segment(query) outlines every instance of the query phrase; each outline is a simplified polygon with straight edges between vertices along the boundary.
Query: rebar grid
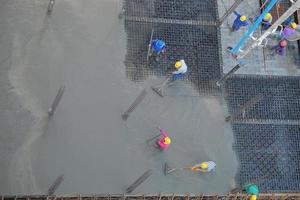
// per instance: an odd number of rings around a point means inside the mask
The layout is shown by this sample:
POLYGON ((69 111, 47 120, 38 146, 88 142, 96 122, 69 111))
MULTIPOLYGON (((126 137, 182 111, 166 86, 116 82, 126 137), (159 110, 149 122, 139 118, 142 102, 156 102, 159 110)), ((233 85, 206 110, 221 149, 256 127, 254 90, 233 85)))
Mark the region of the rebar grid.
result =
POLYGON ((188 66, 188 72, 186 78, 187 82, 192 83, 195 87, 201 91, 219 91, 215 83, 221 76, 220 37, 219 29, 216 27, 217 5, 216 1, 194 1, 170 0, 158 1, 154 0, 140 1, 124 1, 125 15, 125 29, 127 33, 127 52, 125 61, 127 76, 131 81, 144 81, 150 76, 164 76, 170 74, 174 69, 174 62, 179 59, 184 59, 188 66), (167 45, 167 49, 166 54, 160 57, 158 62, 153 59, 147 62, 147 49, 149 42, 152 28, 154 31, 153 39, 163 39, 167 45), (201 9, 206 11, 197 12, 192 9, 201 9), (213 17, 204 17, 207 15, 213 15, 213 17), (192 21, 183 21, 185 20, 194 20, 192 21))

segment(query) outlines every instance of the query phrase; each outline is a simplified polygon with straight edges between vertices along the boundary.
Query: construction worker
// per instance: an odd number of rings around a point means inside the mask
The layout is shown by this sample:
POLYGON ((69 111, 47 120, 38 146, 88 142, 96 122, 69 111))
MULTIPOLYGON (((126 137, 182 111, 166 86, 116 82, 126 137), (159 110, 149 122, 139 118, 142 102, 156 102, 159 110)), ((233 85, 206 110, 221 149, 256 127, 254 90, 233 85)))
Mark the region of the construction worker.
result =
POLYGON ((293 22, 288 26, 286 26, 283 30, 281 34, 281 38, 284 39, 285 39, 291 36, 296 33, 296 30, 298 26, 295 22, 293 22))
POLYGON ((163 40, 157 39, 153 40, 152 39, 151 46, 151 55, 155 54, 154 55, 157 57, 155 58, 156 60, 157 61, 160 59, 158 58, 161 53, 165 53, 166 49, 166 44, 163 40))
POLYGON ((285 50, 287 45, 287 41, 285 40, 281 40, 277 46, 275 46, 275 52, 280 55, 283 56, 285 54, 285 50))
POLYGON ((215 171, 216 165, 216 163, 212 161, 207 161, 203 162, 199 164, 194 165, 191 169, 191 170, 199 172, 205 172, 203 173, 211 172, 215 171))
POLYGON ((248 195, 252 195, 250 196, 250 200, 256 200, 257 198, 258 193, 259 195, 259 190, 257 185, 250 183, 251 184, 247 184, 244 189, 248 195))
POLYGON ((157 144, 160 148, 160 149, 164 150, 168 148, 171 143, 171 140, 169 136, 168 138, 168 136, 164 131, 160 129, 160 133, 162 137, 162 138, 157 140, 157 144))
POLYGON ((238 12, 234 11, 235 16, 236 14, 236 19, 235 19, 233 24, 232 26, 232 30, 233 32, 238 30, 241 28, 239 27, 246 26, 248 25, 247 18, 245 15, 240 15, 238 12))
POLYGON ((179 78, 184 77, 184 76, 187 71, 187 66, 184 60, 182 59, 183 60, 176 61, 175 65, 176 71, 172 72, 172 81, 174 81, 179 78))
POLYGON ((271 14, 269 13, 267 13, 264 17, 262 21, 263 26, 263 30, 266 30, 271 26, 272 20, 273 19, 271 14))

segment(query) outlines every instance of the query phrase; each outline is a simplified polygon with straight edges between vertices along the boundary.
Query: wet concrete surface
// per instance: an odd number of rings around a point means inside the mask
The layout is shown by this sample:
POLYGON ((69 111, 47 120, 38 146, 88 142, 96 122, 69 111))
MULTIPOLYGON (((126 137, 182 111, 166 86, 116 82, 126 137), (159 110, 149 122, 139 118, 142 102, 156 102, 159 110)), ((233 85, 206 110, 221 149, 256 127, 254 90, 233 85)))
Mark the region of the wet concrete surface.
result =
POLYGON ((78 193, 123 193, 132 182, 148 169, 154 169, 153 175, 135 191, 141 193, 164 192, 184 193, 189 192, 224 193, 233 188, 237 165, 235 154, 232 149, 233 137, 230 125, 225 123, 224 118, 227 112, 224 100, 221 96, 193 96, 196 92, 194 88, 184 82, 179 81, 166 91, 166 97, 160 98, 149 89, 145 99, 130 116, 126 122, 121 119, 121 115, 129 106, 142 89, 163 81, 155 77, 151 77, 143 83, 135 83, 126 78, 126 69, 123 63, 126 51, 126 37, 123 22, 117 18, 122 5, 121 0, 56 1, 52 16, 46 16, 47 1, 34 0, 30 1, 10 0, 0 5, 0 42, 3 47, 0 51, 1 71, 1 100, 0 168, 3 176, 0 176, 0 193, 9 194, 44 194, 59 175, 64 174, 64 180, 56 192, 61 194, 78 193), (179 167, 189 166, 204 160, 214 160, 217 164, 216 174, 204 175, 180 171, 165 177, 162 172, 162 164, 167 161, 170 166, 179 167), (146 143, 147 138, 157 134, 157 125, 167 131, 172 139, 171 148, 164 152, 159 152, 146 143), (48 122, 47 111, 60 85, 66 85, 66 90, 58 109, 53 118, 48 122))

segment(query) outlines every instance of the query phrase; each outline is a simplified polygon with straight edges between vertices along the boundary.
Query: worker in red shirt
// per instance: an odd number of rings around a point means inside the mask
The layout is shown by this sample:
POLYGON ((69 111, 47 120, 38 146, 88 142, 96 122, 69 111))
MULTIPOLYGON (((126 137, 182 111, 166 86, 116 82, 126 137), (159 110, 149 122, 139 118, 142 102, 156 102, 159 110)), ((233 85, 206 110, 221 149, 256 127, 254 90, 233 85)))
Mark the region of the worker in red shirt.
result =
POLYGON ((164 150, 168 148, 171 143, 171 140, 169 136, 168 138, 168 136, 163 130, 159 129, 160 131, 160 135, 161 133, 162 138, 157 140, 157 144, 160 148, 160 149, 164 150))
POLYGON ((285 50, 287 45, 287 41, 285 40, 281 40, 277 46, 275 48, 275 52, 279 55, 283 56, 285 54, 285 50))

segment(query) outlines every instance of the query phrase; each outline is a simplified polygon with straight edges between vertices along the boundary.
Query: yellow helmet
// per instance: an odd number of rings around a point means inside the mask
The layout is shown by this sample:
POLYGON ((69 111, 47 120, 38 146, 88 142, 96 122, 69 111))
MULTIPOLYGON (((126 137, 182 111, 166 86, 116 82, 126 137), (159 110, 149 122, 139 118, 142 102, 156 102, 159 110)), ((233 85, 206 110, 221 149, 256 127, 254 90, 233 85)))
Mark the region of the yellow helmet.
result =
POLYGON ((247 17, 244 15, 243 14, 240 18, 240 19, 242 22, 247 20, 247 17))
POLYGON ((164 143, 168 145, 171 143, 171 139, 169 137, 165 137, 164 139, 164 143))
POLYGON ((298 28, 297 27, 297 24, 294 22, 292 22, 290 26, 294 29, 298 28))
POLYGON ((206 162, 202 162, 200 165, 201 168, 203 169, 207 169, 208 168, 208 164, 206 162))
POLYGON ((175 64, 175 68, 178 69, 182 66, 182 62, 181 61, 177 61, 175 64))
POLYGON ((268 13, 264 16, 264 20, 268 20, 273 16, 269 13, 268 13))
POLYGON ((250 200, 256 200, 257 198, 257 196, 255 195, 251 195, 250 200))

